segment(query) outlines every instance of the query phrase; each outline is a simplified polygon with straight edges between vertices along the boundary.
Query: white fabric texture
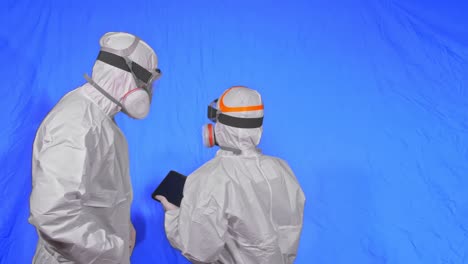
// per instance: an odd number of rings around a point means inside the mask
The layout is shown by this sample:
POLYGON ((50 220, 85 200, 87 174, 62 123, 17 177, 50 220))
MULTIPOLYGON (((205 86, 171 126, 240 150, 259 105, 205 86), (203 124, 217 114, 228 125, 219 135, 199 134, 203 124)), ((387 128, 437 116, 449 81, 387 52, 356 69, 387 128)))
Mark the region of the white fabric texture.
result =
MULTIPOLYGON (((233 128, 216 123, 216 135, 220 145, 243 150, 239 156, 230 151, 219 150, 214 158, 188 176, 184 189, 184 197, 179 209, 167 211, 165 215, 165 230, 171 245, 180 250, 184 256, 195 263, 292 263, 296 256, 302 227, 305 196, 294 174, 286 162, 281 159, 261 154, 256 147, 260 140, 262 128, 248 129, 233 128)), ((225 104, 229 106, 245 106, 261 104, 261 97, 256 91, 246 88, 231 89, 225 97, 225 104)), ((228 113, 240 117, 263 117, 263 110, 240 113, 228 113)))
MULTIPOLYGON (((128 147, 125 137, 115 123, 112 117, 121 109, 88 83, 64 96, 46 117, 38 129, 33 146, 32 169, 32 192, 30 198, 30 213, 29 222, 36 227, 39 237, 36 253, 33 262, 38 264, 55 263, 83 263, 92 264, 115 263, 124 264, 130 262, 129 242, 130 238, 130 208, 133 197, 129 168, 128 147)), ((135 86, 132 74, 101 62, 97 61, 94 66, 92 75, 94 80, 106 91, 118 100, 135 86)), ((155 53, 141 40, 130 57, 142 66, 150 68, 156 67, 157 61, 155 53)), ((134 37, 126 33, 108 33, 101 40, 101 45, 115 49, 124 49, 132 43, 134 37)))

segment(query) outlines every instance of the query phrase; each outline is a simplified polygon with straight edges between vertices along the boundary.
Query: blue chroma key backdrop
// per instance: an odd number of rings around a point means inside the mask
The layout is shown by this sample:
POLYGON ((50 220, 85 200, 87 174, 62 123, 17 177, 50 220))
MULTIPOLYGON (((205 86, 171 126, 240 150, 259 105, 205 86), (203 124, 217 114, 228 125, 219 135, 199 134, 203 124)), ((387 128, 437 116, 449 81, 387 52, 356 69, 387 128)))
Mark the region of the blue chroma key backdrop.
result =
POLYGON ((163 209, 149 196, 171 168, 188 175, 215 155, 216 149, 207 149, 202 146, 201 127, 207 122, 206 113, 207 105, 232 85, 244 85, 260 91, 265 104, 264 134, 260 147, 265 154, 281 157, 291 165, 306 195, 304 225, 296 264, 323 263, 329 264, 370 263, 415 264, 468 263, 468 15, 468 3, 460 1, 393 0, 373 1, 369 0, 205 1, 116 0, 112 1, 61 1, 3 0, 0 10, 0 74, 1 84, 0 146, 0 263, 30 263, 34 253, 37 237, 35 230, 27 221, 31 188, 31 154, 34 135, 43 118, 64 94, 84 83, 83 73, 90 73, 99 50, 99 38, 107 31, 126 31, 137 35, 150 44, 158 54, 163 77, 158 81, 150 115, 144 121, 134 120, 120 113, 116 119, 128 139, 134 198, 131 216, 137 230, 137 243, 131 263, 189 263, 167 241, 163 228, 163 209))

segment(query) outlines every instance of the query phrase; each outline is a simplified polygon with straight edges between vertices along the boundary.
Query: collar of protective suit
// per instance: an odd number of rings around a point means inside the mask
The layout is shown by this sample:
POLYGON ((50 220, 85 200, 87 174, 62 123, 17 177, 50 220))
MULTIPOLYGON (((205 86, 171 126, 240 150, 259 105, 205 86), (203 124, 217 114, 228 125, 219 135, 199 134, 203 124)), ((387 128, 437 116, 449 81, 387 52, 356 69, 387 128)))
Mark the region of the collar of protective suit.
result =
POLYGON ((262 153, 260 149, 256 148, 252 149, 250 149, 241 151, 241 153, 236 153, 230 150, 221 149, 217 151, 216 156, 233 157, 257 157, 261 155, 262 155, 262 153))
POLYGON ((88 84, 85 84, 81 89, 83 93, 95 103, 96 103, 101 110, 107 115, 112 118, 114 115, 120 111, 120 107, 119 107, 104 96, 98 91, 95 88, 88 84))
POLYGON ((231 156, 235 155, 248 156, 255 156, 261 154, 261 153, 257 146, 260 142, 261 136, 263 131, 263 127, 249 129, 237 128, 228 126, 218 122, 215 127, 216 140, 221 148, 216 155, 231 156), (226 148, 240 150, 241 152, 240 154, 236 154, 231 151, 223 149, 224 146, 226 148))
MULTIPOLYGON (((93 80, 114 98, 119 101, 120 101, 122 97, 136 85, 131 74, 101 62, 97 61, 93 71, 93 80)), ((84 94, 97 104, 102 111, 109 116, 112 117, 122 109, 110 100, 90 84, 86 83, 81 88, 84 94)))

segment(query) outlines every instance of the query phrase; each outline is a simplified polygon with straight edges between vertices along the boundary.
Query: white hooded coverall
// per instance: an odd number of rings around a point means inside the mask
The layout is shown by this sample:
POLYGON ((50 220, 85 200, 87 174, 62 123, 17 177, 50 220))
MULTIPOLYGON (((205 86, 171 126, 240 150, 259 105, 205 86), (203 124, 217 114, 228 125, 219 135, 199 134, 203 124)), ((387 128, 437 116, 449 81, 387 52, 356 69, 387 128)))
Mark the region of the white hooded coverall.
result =
MULTIPOLYGON (((216 139, 221 148, 214 158, 188 176, 184 189, 184 197, 179 209, 170 210, 165 213, 165 230, 171 245, 180 250, 184 256, 195 263, 233 263, 266 264, 293 263, 296 256, 302 227, 305 196, 294 174, 286 162, 278 158, 264 155, 256 148, 260 141, 263 127, 247 129, 231 127, 217 122, 215 128, 216 139), (222 147, 241 150, 241 154, 237 155, 222 147)), ((236 87, 225 92, 223 103, 229 107, 249 106, 262 104, 261 97, 256 91, 243 87, 236 87)), ((263 110, 258 111, 236 112, 226 113, 233 116, 248 118, 263 117, 263 110)))
MULTIPOLYGON (((38 129, 33 147, 32 168, 32 191, 30 199, 30 216, 29 221, 38 231, 39 239, 33 263, 42 264, 67 263, 98 264, 116 263, 123 264, 129 263, 130 253, 129 244, 131 224, 130 219, 130 207, 132 200, 132 188, 129 173, 129 163, 127 142, 123 134, 113 120, 114 115, 121 109, 88 83, 66 94, 46 117, 38 129)), ((118 100, 136 86, 132 74, 97 60, 92 75, 93 80, 112 96, 118 100)), ((157 57, 153 50, 141 40, 129 58, 147 69, 154 69, 157 65, 157 57)), ((134 36, 124 33, 108 33, 101 38, 101 46, 116 49, 125 49, 133 42, 134 36)))

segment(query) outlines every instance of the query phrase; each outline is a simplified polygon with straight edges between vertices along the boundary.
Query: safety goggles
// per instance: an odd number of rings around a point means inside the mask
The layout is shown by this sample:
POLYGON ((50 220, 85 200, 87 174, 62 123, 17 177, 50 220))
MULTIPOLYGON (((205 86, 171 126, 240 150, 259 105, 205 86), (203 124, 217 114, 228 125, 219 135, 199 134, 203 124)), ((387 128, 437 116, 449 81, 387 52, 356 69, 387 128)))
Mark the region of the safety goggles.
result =
POLYGON ((218 112, 217 105, 218 99, 215 99, 208 105, 208 109, 207 113, 208 119, 212 121, 212 122, 216 122, 217 120, 218 115, 219 111, 218 112))

